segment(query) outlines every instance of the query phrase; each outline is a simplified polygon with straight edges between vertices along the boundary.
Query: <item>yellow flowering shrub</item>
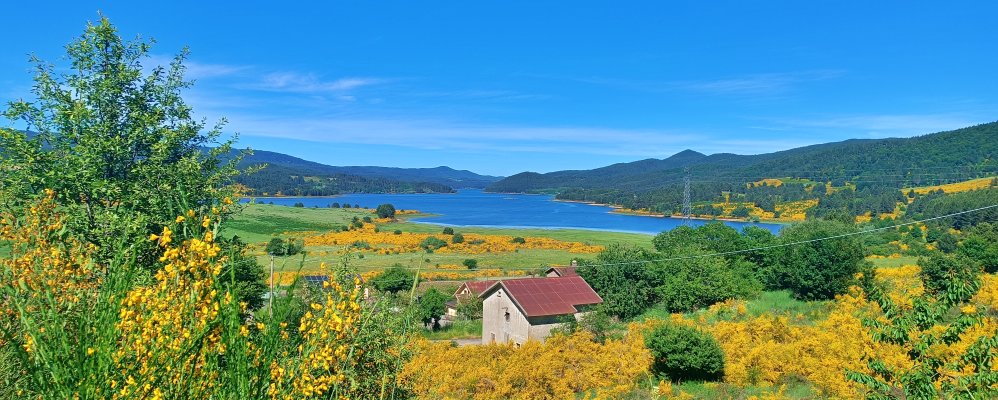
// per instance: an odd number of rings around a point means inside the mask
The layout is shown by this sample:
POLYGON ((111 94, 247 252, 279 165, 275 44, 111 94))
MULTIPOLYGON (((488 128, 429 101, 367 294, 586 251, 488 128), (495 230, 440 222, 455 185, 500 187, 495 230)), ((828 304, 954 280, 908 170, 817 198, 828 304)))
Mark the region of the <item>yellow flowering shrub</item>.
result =
POLYGON ((580 332, 568 336, 556 335, 543 342, 529 341, 518 348, 511 344, 495 344, 476 346, 453 347, 448 343, 419 342, 416 356, 404 366, 399 378, 406 383, 417 397, 431 399, 525 399, 574 398, 578 394, 588 397, 615 398, 634 389, 637 379, 646 375, 651 362, 651 356, 640 333, 634 331, 621 340, 608 340, 603 344, 595 343, 590 333, 580 332))
POLYGON ((887 286, 887 295, 891 300, 897 304, 910 309, 913 298, 920 296, 924 293, 924 287, 919 277, 921 269, 918 265, 903 265, 896 268, 878 268, 875 272, 876 279, 887 286))
POLYGON ((479 254, 510 252, 521 249, 534 249, 563 250, 573 253, 597 253, 603 250, 603 246, 583 244, 579 242, 570 242, 540 237, 526 237, 524 243, 512 243, 513 236, 501 235, 463 234, 465 240, 461 243, 451 243, 450 236, 421 233, 404 232, 397 235, 392 232, 380 232, 375 224, 366 223, 360 228, 337 232, 333 231, 305 236, 304 243, 308 246, 342 246, 340 253, 348 251, 370 252, 384 254, 410 253, 424 251, 419 245, 428 238, 435 237, 449 243, 447 245, 434 251, 440 253, 479 254), (370 247, 360 246, 352 246, 357 243, 365 243, 370 247))
POLYGON ((918 187, 913 189, 909 188, 902 189, 902 193, 907 193, 911 190, 913 190, 918 194, 923 195, 937 190, 941 190, 946 193, 956 193, 987 188, 991 186, 991 182, 996 178, 992 177, 982 178, 969 180, 955 183, 922 187, 918 187))
POLYGON ((807 210, 814 207, 818 204, 819 199, 806 199, 808 200, 803 200, 791 202, 779 203, 776 206, 776 211, 780 213, 780 220, 799 221, 803 221, 806 217, 807 210))
POLYGON ((679 314, 673 315, 673 323, 701 326, 715 336, 725 354, 725 368, 724 381, 739 386, 773 386, 794 377, 801 377, 812 383, 817 389, 829 396, 844 398, 858 397, 860 385, 848 381, 844 373, 846 369, 865 369, 864 356, 873 355, 888 357, 902 349, 874 342, 862 325, 861 317, 868 305, 857 295, 845 295, 838 298, 828 318, 813 325, 796 324, 787 317, 765 315, 753 318, 747 315, 743 301, 730 301, 712 308, 711 312, 734 316, 729 320, 720 320, 709 324, 702 320, 691 320, 679 314))
MULTIPOLYGON (((222 297, 217 291, 215 281, 225 260, 219 256, 220 248, 214 241, 214 233, 209 230, 202 237, 185 240, 177 246, 173 245, 173 232, 166 226, 160 234, 151 236, 165 250, 160 260, 164 265, 154 274, 155 282, 148 286, 139 286, 129 291, 121 301, 119 320, 115 326, 119 335, 118 347, 111 355, 115 364, 126 378, 116 393, 118 397, 140 396, 155 396, 154 392, 201 394, 206 395, 212 391, 217 372, 206 367, 210 357, 226 354, 226 347, 221 342, 221 331, 213 322, 218 320, 221 307, 230 305, 233 299, 228 292, 222 297)), ((206 215, 201 226, 210 225, 210 219, 206 215)), ((185 217, 179 216, 176 221, 181 224, 185 217)))
POLYGON ((21 215, 0 215, 0 240, 11 241, 11 255, 0 260, 0 300, 3 312, 0 343, 20 352, 24 379, 16 389, 19 396, 43 398, 257 398, 290 399, 322 397, 364 398, 397 392, 395 372, 408 353, 404 345, 408 340, 407 328, 388 314, 364 307, 357 299, 362 288, 355 281, 348 289, 333 281, 302 314, 296 314, 296 300, 290 297, 276 300, 272 318, 261 314, 254 320, 222 281, 232 276, 220 276, 229 259, 215 238, 225 206, 208 208, 203 212, 191 210, 148 239, 157 243, 162 255, 152 272, 125 254, 110 266, 95 266, 88 255, 88 249, 63 234, 60 212, 50 193, 21 215))

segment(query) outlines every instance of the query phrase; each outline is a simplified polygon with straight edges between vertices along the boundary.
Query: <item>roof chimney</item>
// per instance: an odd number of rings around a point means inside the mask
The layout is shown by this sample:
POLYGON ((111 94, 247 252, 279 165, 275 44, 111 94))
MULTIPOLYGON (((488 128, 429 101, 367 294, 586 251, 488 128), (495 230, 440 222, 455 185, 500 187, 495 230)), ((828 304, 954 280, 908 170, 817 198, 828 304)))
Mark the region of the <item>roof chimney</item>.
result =
POLYGON ((574 260, 574 258, 571 262, 571 266, 573 267, 577 267, 577 260, 574 260))

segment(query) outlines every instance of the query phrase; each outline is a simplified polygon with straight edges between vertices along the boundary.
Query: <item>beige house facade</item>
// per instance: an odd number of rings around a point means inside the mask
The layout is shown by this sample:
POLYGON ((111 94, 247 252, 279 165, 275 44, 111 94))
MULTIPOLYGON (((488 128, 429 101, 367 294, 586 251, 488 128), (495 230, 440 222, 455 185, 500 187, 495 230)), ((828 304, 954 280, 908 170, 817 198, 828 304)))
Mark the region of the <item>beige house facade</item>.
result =
POLYGON ((584 280, 577 276, 530 278, 498 281, 482 293, 483 303, 483 344, 496 343, 511 343, 521 345, 529 340, 544 341, 551 333, 552 329, 571 319, 576 319, 602 300, 584 280))

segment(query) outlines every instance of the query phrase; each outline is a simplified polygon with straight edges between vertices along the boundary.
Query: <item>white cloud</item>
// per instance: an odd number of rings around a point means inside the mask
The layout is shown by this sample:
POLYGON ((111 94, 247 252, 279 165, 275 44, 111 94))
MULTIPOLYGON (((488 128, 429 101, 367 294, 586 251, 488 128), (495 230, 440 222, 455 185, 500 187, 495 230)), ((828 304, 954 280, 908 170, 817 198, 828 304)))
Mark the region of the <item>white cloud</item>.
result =
POLYGON ((340 92, 367 86, 383 83, 384 79, 360 77, 341 78, 336 80, 327 81, 320 79, 316 74, 306 74, 294 72, 277 72, 264 75, 262 81, 258 84, 253 86, 258 89, 277 91, 306 93, 323 92, 340 92))
POLYGON ((245 115, 228 118, 232 123, 229 128, 243 135, 282 138, 329 143, 368 144, 372 145, 385 144, 423 149, 443 149, 463 151, 541 153, 595 154, 643 157, 665 157, 696 143, 705 136, 687 132, 659 130, 635 130, 582 127, 538 127, 477 125, 435 120, 391 120, 296 118, 265 117, 245 115))
MULTIPOLYGON (((251 66, 208 63, 204 63, 187 59, 182 63, 186 68, 185 77, 188 79, 202 79, 231 76, 241 74, 253 68, 251 66)), ((144 68, 147 72, 156 66, 168 67, 174 60, 173 56, 155 54, 150 56, 142 62, 144 68)))
POLYGON ((187 61, 183 64, 187 67, 187 78, 200 79, 225 76, 229 76, 241 73, 250 69, 251 67, 247 66, 243 66, 219 64, 210 64, 187 61))

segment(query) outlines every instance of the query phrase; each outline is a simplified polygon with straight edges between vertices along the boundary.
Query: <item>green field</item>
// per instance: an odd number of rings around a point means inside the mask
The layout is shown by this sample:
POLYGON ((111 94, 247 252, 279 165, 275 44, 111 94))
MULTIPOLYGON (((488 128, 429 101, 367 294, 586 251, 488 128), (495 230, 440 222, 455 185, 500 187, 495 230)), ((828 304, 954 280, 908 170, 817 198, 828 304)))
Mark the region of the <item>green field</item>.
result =
MULTIPOLYGON (((470 255, 451 253, 408 253, 389 255, 366 252, 355 252, 347 254, 335 254, 345 246, 310 246, 305 249, 307 254, 303 257, 295 257, 275 260, 275 271, 294 271, 301 267, 303 271, 314 271, 323 263, 334 265, 345 263, 362 271, 385 268, 397 263, 410 268, 419 268, 425 271, 468 273, 467 270, 437 270, 438 265, 461 265, 465 259, 472 258, 477 260, 479 269, 496 268, 507 270, 540 270, 552 265, 566 265, 573 259, 591 257, 595 255, 570 253, 563 250, 526 249, 513 252, 493 253, 470 255)), ((300 208, 260 204, 245 205, 228 224, 223 234, 239 236, 243 241, 254 245, 251 249, 259 258, 260 264, 269 265, 271 258, 263 253, 263 244, 276 236, 302 237, 304 232, 324 232, 350 223, 354 217, 374 216, 369 209, 300 208)), ((497 228, 455 227, 455 232, 495 235, 503 235, 529 237, 545 237, 565 241, 602 245, 617 243, 651 248, 651 235, 598 231, 559 229, 511 229, 497 228)), ((410 222, 402 218, 397 222, 378 225, 381 231, 398 230, 415 233, 440 233, 443 227, 430 224, 410 222)))
POLYGON ((899 258, 892 258, 870 259, 874 266, 878 268, 894 268, 899 267, 903 265, 918 265, 918 257, 910 256, 903 256, 899 258))
POLYGON ((245 243, 263 243, 268 241, 273 237, 288 232, 317 231, 327 231, 343 225, 349 224, 354 217, 373 216, 369 210, 357 209, 301 208, 261 204, 243 205, 231 221, 228 221, 222 234, 239 236, 245 243))

